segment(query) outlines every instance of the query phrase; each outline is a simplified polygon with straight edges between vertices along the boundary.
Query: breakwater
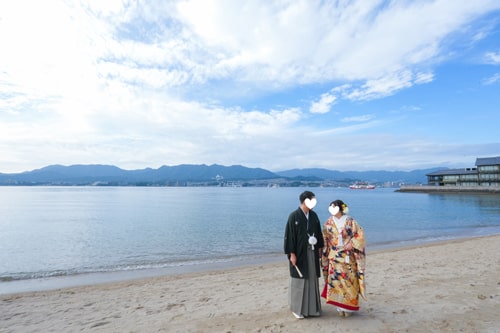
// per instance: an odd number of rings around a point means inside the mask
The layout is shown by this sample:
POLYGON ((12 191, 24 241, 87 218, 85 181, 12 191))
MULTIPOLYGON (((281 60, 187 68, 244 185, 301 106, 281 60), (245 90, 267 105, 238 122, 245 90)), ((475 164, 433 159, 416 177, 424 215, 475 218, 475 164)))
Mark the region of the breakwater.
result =
POLYGON ((439 186, 417 185, 403 185, 395 192, 411 192, 434 193, 467 193, 490 194, 500 194, 500 187, 494 186, 439 186))

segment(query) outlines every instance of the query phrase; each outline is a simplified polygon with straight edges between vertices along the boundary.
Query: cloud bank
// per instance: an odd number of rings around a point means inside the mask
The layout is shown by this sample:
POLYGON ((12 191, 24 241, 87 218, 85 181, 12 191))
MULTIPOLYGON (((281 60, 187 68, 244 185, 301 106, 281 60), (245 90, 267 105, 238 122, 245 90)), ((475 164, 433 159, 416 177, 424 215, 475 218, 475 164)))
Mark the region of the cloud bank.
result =
MULTIPOLYGON (((466 48, 477 50, 480 43, 494 36, 500 5, 497 1, 460 2, 445 0, 419 2, 399 1, 233 1, 229 0, 147 1, 46 2, 22 0, 0 4, 0 156, 0 172, 19 172, 51 164, 112 164, 128 169, 181 164, 239 164, 278 171, 291 168, 316 167, 345 170, 388 169, 407 169, 471 163, 476 156, 500 154, 500 143, 487 137, 480 142, 448 141, 406 129, 392 131, 413 122, 404 111, 408 102, 392 102, 391 98, 437 83, 436 71, 466 48)), ((497 87, 500 49, 481 48, 483 63, 491 66, 493 71, 482 78, 482 84, 497 87)))

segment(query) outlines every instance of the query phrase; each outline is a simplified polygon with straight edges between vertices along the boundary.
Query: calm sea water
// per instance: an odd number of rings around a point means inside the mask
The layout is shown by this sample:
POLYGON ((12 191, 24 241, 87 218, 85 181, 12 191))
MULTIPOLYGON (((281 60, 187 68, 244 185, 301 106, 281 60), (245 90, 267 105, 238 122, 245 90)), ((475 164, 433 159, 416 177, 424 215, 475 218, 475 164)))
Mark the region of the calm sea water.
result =
MULTIPOLYGON (((299 206, 298 197, 303 188, 155 187, 0 187, 0 293, 19 291, 31 285, 31 289, 43 288, 41 282, 56 281, 62 277, 87 278, 90 274, 125 273, 140 275, 144 272, 179 271, 181 267, 215 267, 221 263, 253 260, 282 255, 283 234, 288 214, 299 206)), ((328 217, 328 204, 335 199, 342 199, 349 205, 350 213, 364 227, 367 239, 367 251, 383 247, 400 246, 465 237, 500 234, 500 195, 398 193, 391 189, 357 190, 330 188, 311 188, 319 201, 315 209, 323 223, 328 217)))

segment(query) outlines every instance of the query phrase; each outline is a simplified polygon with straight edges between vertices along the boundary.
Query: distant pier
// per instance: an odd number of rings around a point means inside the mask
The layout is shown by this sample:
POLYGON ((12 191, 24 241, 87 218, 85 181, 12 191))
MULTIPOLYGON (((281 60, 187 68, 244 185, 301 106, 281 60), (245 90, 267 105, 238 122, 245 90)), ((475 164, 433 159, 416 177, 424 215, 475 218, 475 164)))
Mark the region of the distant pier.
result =
POLYGON ((466 193, 489 194, 500 194, 500 187, 494 186, 439 186, 417 185, 403 185, 395 192, 410 192, 433 193, 466 193))

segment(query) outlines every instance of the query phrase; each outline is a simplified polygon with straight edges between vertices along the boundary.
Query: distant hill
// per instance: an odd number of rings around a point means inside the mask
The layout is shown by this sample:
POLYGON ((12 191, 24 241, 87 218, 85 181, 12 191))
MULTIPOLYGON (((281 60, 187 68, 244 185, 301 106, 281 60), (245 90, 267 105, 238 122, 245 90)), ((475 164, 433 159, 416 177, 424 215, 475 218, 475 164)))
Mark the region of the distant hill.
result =
POLYGON ((266 180, 273 181, 279 180, 282 185, 292 184, 296 186, 307 185, 313 183, 318 184, 328 180, 340 184, 346 184, 358 181, 365 181, 377 184, 389 182, 413 184, 427 182, 426 174, 443 168, 408 171, 338 171, 318 168, 302 169, 295 169, 277 172, 273 172, 260 168, 250 168, 239 165, 225 166, 215 164, 211 165, 196 165, 184 164, 175 166, 163 166, 157 169, 150 168, 134 170, 126 170, 110 165, 73 165, 69 166, 53 165, 27 172, 10 174, 0 173, 0 185, 85 185, 118 186, 172 186, 223 185, 229 182, 242 182, 263 185, 266 180))
POLYGON ((426 174, 443 169, 444 168, 436 168, 407 171, 339 171, 317 168, 310 168, 306 169, 295 169, 284 171, 276 172, 277 175, 290 178, 295 177, 318 177, 324 180, 333 180, 349 182, 360 181, 364 181, 372 183, 381 183, 390 182, 409 183, 413 184, 420 183, 427 183, 427 179, 426 174))
POLYGON ((278 176, 271 172, 260 168, 249 168, 241 166, 224 166, 213 164, 215 165, 191 165, 163 166, 157 169, 150 168, 127 171, 114 166, 106 165, 73 165, 69 166, 53 165, 27 172, 12 174, 0 174, 0 185, 87 185, 91 184, 104 185, 171 185, 180 182, 185 183, 208 182, 263 179, 277 178, 278 176))

